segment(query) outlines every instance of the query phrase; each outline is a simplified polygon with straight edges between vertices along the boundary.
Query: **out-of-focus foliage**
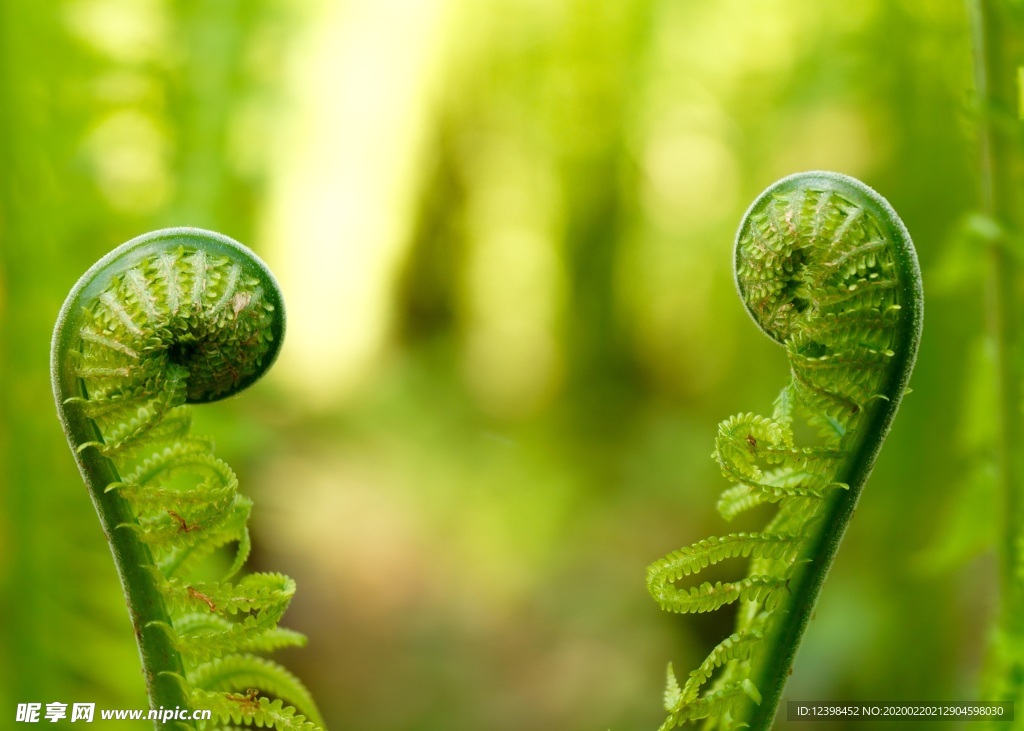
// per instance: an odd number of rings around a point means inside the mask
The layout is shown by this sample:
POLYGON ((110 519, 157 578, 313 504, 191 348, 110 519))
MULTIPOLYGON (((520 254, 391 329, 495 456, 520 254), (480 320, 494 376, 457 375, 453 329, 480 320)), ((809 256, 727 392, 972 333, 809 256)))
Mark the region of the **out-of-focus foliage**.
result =
POLYGON ((251 394, 197 414, 256 501, 254 569, 266 565, 294 575, 300 588, 286 622, 310 635, 310 645, 284 660, 310 685, 330 725, 363 730, 654 728, 659 721, 665 661, 692 668, 733 626, 730 615, 683 619, 662 614, 643 588, 650 560, 726 527, 713 509, 723 481, 710 458, 716 423, 735 411, 767 408, 784 377, 784 355, 750 324, 733 290, 730 253, 734 229, 749 200, 770 181, 796 170, 830 168, 862 178, 891 200, 916 240, 928 298, 924 340, 914 381, 828 582, 788 690, 793 700, 972 700, 994 586, 980 519, 988 485, 983 444, 986 353, 981 343, 980 247, 970 225, 976 200, 967 20, 960 1, 680 0, 421 0, 57 0, 0 2, 0 595, 0 715, 22 702, 94 701, 104 707, 143 706, 143 689, 113 567, 55 418, 46 374, 50 328, 66 291, 91 262, 124 239, 166 224, 216 228, 256 248, 279 274, 289 306, 289 335, 277 372, 251 394))

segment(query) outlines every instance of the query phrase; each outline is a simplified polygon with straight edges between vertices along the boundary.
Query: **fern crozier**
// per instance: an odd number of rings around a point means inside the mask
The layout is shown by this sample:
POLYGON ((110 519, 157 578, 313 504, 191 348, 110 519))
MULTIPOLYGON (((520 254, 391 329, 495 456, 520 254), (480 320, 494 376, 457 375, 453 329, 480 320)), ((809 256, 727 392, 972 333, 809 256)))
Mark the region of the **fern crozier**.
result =
MULTIPOLYGON (((303 684, 283 667, 251 654, 305 642, 303 635, 277 627, 296 586, 280 574, 251 574, 236 580, 250 549, 247 521, 253 503, 239 492, 235 472, 214 454, 212 440, 192 435, 189 403, 211 402, 231 396, 255 382, 275 360, 284 336, 284 310, 280 290, 270 271, 250 250, 225 236, 200 229, 178 228, 148 233, 117 248, 92 267, 72 289, 59 315, 51 352, 51 373, 58 413, 117 564, 138 643, 152 708, 213 709, 215 724, 241 723, 301 731, 311 731, 323 725, 315 705, 303 684), (228 547, 234 555, 222 579, 210 581, 206 557, 228 547)), ((180 727, 197 728, 191 721, 174 721, 180 727)))
POLYGON ((708 719, 706 729, 770 728, 795 655, 825 577, 909 381, 920 339, 923 299, 919 267, 909 234, 888 202, 860 181, 838 173, 812 172, 785 177, 765 190, 744 214, 736 239, 733 268, 739 297, 759 328, 786 349, 792 379, 780 394, 770 417, 746 413, 729 418, 719 426, 714 455, 724 476, 735 484, 720 497, 719 510, 726 519, 765 503, 777 508, 765 530, 705 539, 653 563, 648 571, 648 589, 665 610, 700 613, 740 601, 736 631, 719 644, 681 686, 670 672, 664 731, 691 720, 708 719), (676 583, 714 563, 749 557, 747 574, 740 579, 681 588, 676 583))

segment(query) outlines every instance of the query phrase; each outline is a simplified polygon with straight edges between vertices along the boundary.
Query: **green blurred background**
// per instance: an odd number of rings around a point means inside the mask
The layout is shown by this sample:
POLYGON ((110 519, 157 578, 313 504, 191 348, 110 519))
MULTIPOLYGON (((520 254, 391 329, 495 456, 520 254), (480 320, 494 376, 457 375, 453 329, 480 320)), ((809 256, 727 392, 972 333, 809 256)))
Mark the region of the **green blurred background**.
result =
POLYGON ((803 169, 834 169, 865 179, 899 210, 918 245, 927 296, 925 335, 913 385, 831 574, 788 688, 789 699, 840 701, 974 700, 994 591, 985 409, 989 395, 977 229, 973 102, 966 12, 960 0, 629 0, 0 0, 0 717, 12 722, 16 702, 93 701, 107 708, 145 704, 132 636, 108 550, 57 423, 48 381, 49 334, 60 304, 79 274, 110 248, 144 231, 173 224, 212 227, 253 246, 278 274, 289 306, 289 332, 278 368, 250 393, 196 415, 255 500, 253 568, 285 571, 300 584, 285 624, 309 634, 309 646, 281 658, 311 686, 332 728, 363 731, 643 729, 659 725, 665 663, 687 673, 731 629, 731 613, 682 618, 661 612, 644 590, 645 565, 676 547, 731 529, 714 510, 725 481, 710 458, 717 421, 739 411, 765 412, 787 379, 784 355, 752 326, 732 289, 731 236, 747 203, 774 178, 803 169))

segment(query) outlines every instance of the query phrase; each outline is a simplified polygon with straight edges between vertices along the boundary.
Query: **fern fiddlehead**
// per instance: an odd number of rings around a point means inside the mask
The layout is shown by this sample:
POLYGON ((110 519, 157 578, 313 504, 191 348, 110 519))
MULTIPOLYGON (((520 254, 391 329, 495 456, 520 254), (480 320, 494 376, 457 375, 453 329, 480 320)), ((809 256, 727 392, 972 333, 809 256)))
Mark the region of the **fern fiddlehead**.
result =
MULTIPOLYGON (((252 574, 232 582, 250 552, 247 522, 252 502, 240 493, 233 469, 214 455, 211 440, 191 434, 189 403, 204 403, 229 397, 255 382, 275 360, 284 334, 284 305, 273 275, 251 251, 225 236, 198 229, 176 228, 145 234, 115 249, 93 266, 72 289, 59 315, 51 348, 51 375, 58 413, 118 567, 138 644, 152 709, 208 709, 222 726, 251 725, 310 731, 323 725, 309 692, 288 670, 253 653, 304 643, 302 635, 276 626, 294 593, 294 582, 280 574, 252 574), (210 581, 206 557, 229 548, 235 553, 225 577, 210 581)), ((186 729, 194 724, 164 715, 186 729)))
POLYGON ((655 562, 648 569, 648 589, 664 609, 681 613, 704 612, 740 601, 736 631, 719 644, 681 687, 670 666, 663 731, 692 720, 707 719, 706 728, 770 728, 792 663, 826 575, 907 386, 915 360, 922 326, 923 294, 916 254, 904 225, 886 200, 861 182, 837 173, 811 172, 788 176, 766 189, 747 210, 737 234, 734 265, 737 288, 745 306, 759 327, 787 350, 792 380, 777 397, 771 417, 740 413, 719 425, 714 456, 726 478, 736 484, 723 493, 717 507, 726 519, 760 505, 775 505, 775 513, 764 530, 705 539, 655 562), (741 579, 682 588, 676 583, 722 560, 749 557, 749 572, 741 579))

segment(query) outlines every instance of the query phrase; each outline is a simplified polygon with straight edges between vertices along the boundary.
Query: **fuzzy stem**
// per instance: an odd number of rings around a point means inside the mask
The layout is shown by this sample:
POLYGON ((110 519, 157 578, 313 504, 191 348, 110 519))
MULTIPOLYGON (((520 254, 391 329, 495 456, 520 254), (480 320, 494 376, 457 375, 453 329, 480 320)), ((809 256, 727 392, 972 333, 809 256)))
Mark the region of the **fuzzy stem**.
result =
MULTIPOLYGON (((779 610, 781 618, 765 643, 770 649, 753 681, 763 697, 759 705, 754 706, 748 722, 752 731, 765 731, 773 727, 776 713, 802 639, 813 614, 822 588, 865 485, 899 406, 901 395, 866 416, 862 429, 864 436, 848 463, 848 468, 836 478, 848 485, 848 489, 837 489, 824 516, 822 528, 817 532, 817 539, 809 544, 797 560, 807 562, 804 569, 796 572, 790 583, 790 597, 785 607, 779 610)), ((901 376, 895 368, 894 376, 901 376)), ((902 387, 894 393, 902 394, 902 387)))
MULTIPOLYGON (((179 678, 184 678, 185 673, 181 656, 172 644, 169 635, 160 627, 170 625, 169 615, 156 579, 157 570, 149 548, 139 539, 138 532, 126 527, 136 521, 127 502, 115 491, 103 492, 109 483, 121 481, 116 468, 93 447, 76 454, 76 460, 88 488, 117 567, 137 642, 151 708, 160 709, 188 708, 190 704, 179 678)), ((69 442, 74 452, 76 437, 80 442, 95 438, 94 432, 84 439, 92 425, 83 423, 81 418, 62 413, 62 419, 73 426, 69 430, 69 442)), ((194 724, 178 721, 179 728, 194 728, 194 724)), ((156 730, 165 727, 159 720, 154 722, 156 730)))

